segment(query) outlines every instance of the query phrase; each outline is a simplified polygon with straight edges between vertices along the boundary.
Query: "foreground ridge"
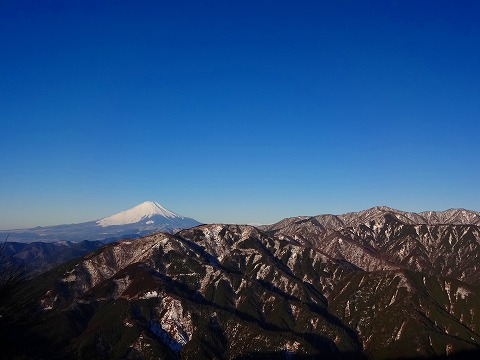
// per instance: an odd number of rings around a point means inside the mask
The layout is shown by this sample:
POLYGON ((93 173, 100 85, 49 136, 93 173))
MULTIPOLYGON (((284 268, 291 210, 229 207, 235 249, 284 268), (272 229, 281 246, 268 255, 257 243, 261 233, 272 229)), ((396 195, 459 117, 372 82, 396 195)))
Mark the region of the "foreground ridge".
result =
MULTIPOLYGON (((28 339, 21 335, 22 347, 12 342, 5 347, 7 357, 33 351, 46 357, 108 358, 239 359, 264 357, 279 358, 357 358, 386 359, 440 357, 458 354, 476 356, 480 350, 480 267, 477 263, 480 255, 480 226, 463 222, 476 219, 477 213, 459 209, 436 213, 408 213, 384 207, 376 207, 356 213, 290 218, 273 225, 260 227, 216 224, 201 225, 172 234, 160 233, 107 245, 77 260, 60 266, 28 282, 12 297, 13 307, 22 302, 17 299, 29 299, 21 308, 4 315, 13 324, 21 324, 22 314, 31 314, 30 309, 36 309, 33 325, 29 325, 28 339), (60 344, 54 348, 44 344, 60 344)), ((0 338, 12 338, 16 327, 4 325, 0 338)))

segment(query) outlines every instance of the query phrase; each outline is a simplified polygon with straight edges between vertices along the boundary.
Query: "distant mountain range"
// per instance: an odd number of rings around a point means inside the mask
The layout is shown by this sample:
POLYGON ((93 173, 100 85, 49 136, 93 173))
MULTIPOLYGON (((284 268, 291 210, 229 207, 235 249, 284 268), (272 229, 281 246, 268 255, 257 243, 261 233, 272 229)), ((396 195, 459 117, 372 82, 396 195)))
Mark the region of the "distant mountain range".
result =
POLYGON ((97 240, 110 242, 126 236, 131 237, 136 237, 160 231, 171 232, 177 229, 183 229, 201 224, 193 219, 179 215, 165 208, 157 202, 150 201, 146 201, 128 210, 97 220, 82 223, 40 227, 25 229, 6 230, 0 231, 0 239, 4 239, 8 236, 9 241, 18 242, 31 242, 38 241, 45 242, 64 241, 77 242, 85 240, 97 240))
POLYGON ((69 260, 83 255, 107 243, 125 239, 130 239, 161 231, 170 232, 195 226, 201 224, 193 219, 179 215, 165 208, 157 202, 146 201, 128 210, 94 221, 76 224, 62 225, 4 231, 0 232, 0 239, 8 240, 5 246, 6 253, 24 266, 26 271, 32 273, 38 273, 69 260))
POLYGON ((300 221, 306 220, 316 222, 323 227, 333 229, 337 229, 355 226, 364 223, 364 224, 381 219, 387 214, 394 216, 398 220, 406 224, 447 225, 460 225, 464 224, 475 225, 480 225, 480 213, 474 211, 463 209, 451 209, 444 211, 428 211, 417 213, 398 210, 385 206, 377 206, 366 210, 338 215, 327 214, 315 216, 307 216, 287 218, 275 224, 260 226, 263 230, 269 230, 281 228, 300 221))
POLYGON ((7 299, 0 327, 3 354, 7 357, 69 358, 218 359, 343 359, 466 358, 478 359, 480 347, 480 213, 456 208, 441 212, 408 213, 385 207, 376 207, 355 213, 289 218, 272 225, 257 227, 242 225, 201 225, 172 234, 160 233, 107 245, 39 276, 26 283, 7 299))
POLYGON ((72 259, 80 257, 106 244, 99 241, 91 241, 85 240, 80 242, 69 242, 65 241, 49 242, 42 242, 22 243, 9 241, 4 244, 2 249, 6 255, 11 256, 28 274, 36 274, 72 259))

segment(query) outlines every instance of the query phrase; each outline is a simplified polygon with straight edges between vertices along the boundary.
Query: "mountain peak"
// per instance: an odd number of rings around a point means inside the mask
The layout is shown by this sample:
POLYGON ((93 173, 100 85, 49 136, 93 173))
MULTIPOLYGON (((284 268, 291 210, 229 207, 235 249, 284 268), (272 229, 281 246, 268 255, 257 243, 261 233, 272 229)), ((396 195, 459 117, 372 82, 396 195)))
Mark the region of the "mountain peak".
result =
POLYGON ((151 201, 146 201, 129 210, 136 210, 136 212, 145 215, 161 215, 167 217, 180 217, 180 216, 171 211, 167 209, 157 202, 151 201))
POLYGON ((366 211, 372 211, 387 212, 391 212, 395 213, 402 212, 398 210, 387 206, 381 205, 380 206, 376 206, 369 209, 366 211))
POLYGON ((132 208, 113 215, 108 217, 103 218, 97 221, 97 224, 104 227, 114 225, 122 225, 136 223, 148 218, 155 216, 160 216, 165 218, 174 219, 174 218, 183 219, 183 217, 167 209, 157 202, 151 201, 146 201, 132 208))

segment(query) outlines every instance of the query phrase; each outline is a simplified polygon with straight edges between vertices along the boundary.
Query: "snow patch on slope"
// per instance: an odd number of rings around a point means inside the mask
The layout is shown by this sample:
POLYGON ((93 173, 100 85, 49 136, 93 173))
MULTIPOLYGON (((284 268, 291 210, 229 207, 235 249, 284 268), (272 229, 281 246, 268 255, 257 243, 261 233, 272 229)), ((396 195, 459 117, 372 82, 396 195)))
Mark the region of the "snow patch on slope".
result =
POLYGON ((162 299, 160 308, 156 310, 162 315, 158 321, 152 321, 150 325, 150 330, 155 334, 162 339, 162 341, 174 351, 177 352, 181 350, 191 338, 193 333, 194 329, 190 313, 184 309, 181 301, 167 296, 162 299))

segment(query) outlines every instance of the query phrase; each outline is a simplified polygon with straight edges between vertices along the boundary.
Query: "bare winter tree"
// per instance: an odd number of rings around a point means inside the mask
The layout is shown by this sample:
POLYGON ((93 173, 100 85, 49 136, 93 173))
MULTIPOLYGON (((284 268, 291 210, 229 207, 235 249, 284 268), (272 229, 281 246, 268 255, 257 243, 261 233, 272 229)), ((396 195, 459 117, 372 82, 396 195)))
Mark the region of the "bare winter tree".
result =
POLYGON ((24 282, 28 278, 21 263, 17 261, 8 251, 8 236, 0 246, 0 347, 2 351, 0 358, 24 358, 22 357, 15 357, 22 345, 22 339, 24 339, 26 331, 32 327, 35 323, 36 319, 31 313, 27 297, 16 295, 24 282))
POLYGON ((8 253, 7 249, 7 245, 8 237, 0 246, 0 300, 5 298, 9 293, 25 279, 25 272, 22 265, 18 262, 8 253))

